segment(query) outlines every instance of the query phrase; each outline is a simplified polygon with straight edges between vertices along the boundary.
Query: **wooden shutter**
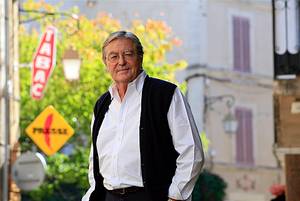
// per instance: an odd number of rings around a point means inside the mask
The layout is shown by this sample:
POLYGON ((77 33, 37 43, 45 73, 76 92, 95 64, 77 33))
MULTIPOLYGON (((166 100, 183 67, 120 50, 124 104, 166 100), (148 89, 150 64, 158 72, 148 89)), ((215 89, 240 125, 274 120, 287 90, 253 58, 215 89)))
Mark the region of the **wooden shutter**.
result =
POLYGON ((233 64, 234 66, 234 70, 242 72, 250 72, 250 24, 249 19, 245 18, 246 17, 233 16, 232 21, 233 19, 233 54, 234 60, 233 64))
POLYGON ((254 163, 253 150, 253 138, 252 117, 252 111, 246 108, 244 108, 238 107, 240 108, 236 108, 235 114, 238 120, 238 129, 236 135, 236 161, 238 164, 245 165, 253 165, 254 163))

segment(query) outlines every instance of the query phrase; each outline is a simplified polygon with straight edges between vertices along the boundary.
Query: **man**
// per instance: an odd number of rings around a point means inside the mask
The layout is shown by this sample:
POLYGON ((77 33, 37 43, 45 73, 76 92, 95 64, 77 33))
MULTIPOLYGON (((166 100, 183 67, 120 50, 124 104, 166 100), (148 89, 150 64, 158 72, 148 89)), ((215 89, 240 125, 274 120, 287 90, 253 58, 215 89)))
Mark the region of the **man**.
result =
POLYGON ((191 195, 194 185, 203 165, 204 158, 201 142, 189 107, 180 91, 175 85, 165 81, 149 77, 142 68, 143 54, 143 48, 138 38, 132 32, 120 31, 111 34, 104 43, 102 49, 102 58, 114 82, 107 92, 99 98, 95 106, 92 127, 92 137, 93 141, 90 156, 89 179, 91 186, 81 201, 162 201, 191 200, 191 195))

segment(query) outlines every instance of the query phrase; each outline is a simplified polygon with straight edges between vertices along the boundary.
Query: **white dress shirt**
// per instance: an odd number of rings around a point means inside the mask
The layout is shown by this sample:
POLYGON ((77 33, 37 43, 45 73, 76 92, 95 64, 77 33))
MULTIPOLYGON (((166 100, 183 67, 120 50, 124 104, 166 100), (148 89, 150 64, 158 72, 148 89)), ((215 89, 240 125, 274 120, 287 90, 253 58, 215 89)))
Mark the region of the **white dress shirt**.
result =
MULTIPOLYGON (((132 186, 137 186, 142 187, 143 183, 141 173, 140 155, 139 134, 139 129, 141 109, 141 103, 142 91, 146 73, 142 72, 135 80, 128 84, 126 93, 122 102, 116 88, 113 84, 109 89, 112 99, 112 101, 102 123, 97 140, 97 146, 99 158, 99 166, 100 172, 104 179, 103 183, 106 189, 110 190, 132 186)), ((169 188, 169 197, 179 200, 190 200, 192 191, 197 178, 201 170, 203 163, 203 152, 199 134, 195 125, 191 111, 184 97, 178 88, 176 87, 167 116, 174 146, 179 155, 176 161, 177 168, 170 187, 169 188)), ((95 183, 93 175, 93 151, 91 148, 89 164, 89 180, 91 187, 82 199, 82 201, 88 201, 90 194, 94 189, 95 183)))

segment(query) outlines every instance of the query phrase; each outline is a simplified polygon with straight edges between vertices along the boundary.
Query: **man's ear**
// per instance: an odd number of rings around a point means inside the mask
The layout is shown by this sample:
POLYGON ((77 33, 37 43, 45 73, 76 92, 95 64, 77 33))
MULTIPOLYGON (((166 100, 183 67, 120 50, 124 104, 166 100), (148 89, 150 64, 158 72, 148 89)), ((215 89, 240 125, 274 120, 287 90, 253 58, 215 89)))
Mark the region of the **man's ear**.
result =
POLYGON ((139 56, 138 60, 139 58, 139 62, 142 69, 143 63, 143 56, 139 56))
POLYGON ((106 72, 110 73, 108 72, 110 72, 108 67, 106 65, 105 68, 106 72))
POLYGON ((105 59, 106 58, 102 58, 102 61, 106 68, 107 68, 107 63, 105 59))

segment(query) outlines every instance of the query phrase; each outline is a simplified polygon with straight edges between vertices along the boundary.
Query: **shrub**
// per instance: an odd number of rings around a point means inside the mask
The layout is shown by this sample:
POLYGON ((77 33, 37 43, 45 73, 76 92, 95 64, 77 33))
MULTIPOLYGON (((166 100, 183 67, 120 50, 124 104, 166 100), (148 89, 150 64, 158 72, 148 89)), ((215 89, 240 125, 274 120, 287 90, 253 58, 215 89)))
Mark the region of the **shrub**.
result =
POLYGON ((223 201, 225 197, 225 190, 227 186, 226 182, 219 176, 208 171, 209 170, 204 170, 200 175, 197 181, 193 191, 192 197, 192 201, 223 201))

